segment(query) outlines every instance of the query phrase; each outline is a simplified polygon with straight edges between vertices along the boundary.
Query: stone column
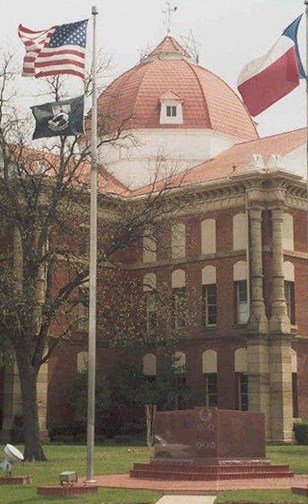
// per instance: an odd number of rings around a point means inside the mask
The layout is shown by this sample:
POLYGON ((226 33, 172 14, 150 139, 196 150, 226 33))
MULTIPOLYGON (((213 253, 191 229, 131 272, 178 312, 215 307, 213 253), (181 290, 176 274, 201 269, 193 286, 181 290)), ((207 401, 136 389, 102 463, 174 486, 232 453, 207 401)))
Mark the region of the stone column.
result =
MULTIPOLYGON (((0 434, 0 440, 4 442, 11 442, 11 430, 13 427, 15 415, 21 416, 23 415, 20 385, 16 361, 6 366, 5 370, 4 387, 3 412, 3 419, 2 428, 0 434)), ((38 376, 37 387, 37 393, 38 411, 41 440, 46 440, 48 437, 48 432, 46 427, 47 407, 48 372, 48 367, 47 363, 41 366, 38 376)))
POLYGON ((248 324, 248 330, 251 336, 248 340, 247 347, 247 356, 249 387, 249 410, 254 411, 262 411, 265 415, 266 440, 271 438, 270 423, 270 381, 269 358, 268 331, 268 320, 266 316, 263 292, 263 272, 262 249, 262 211, 261 207, 249 208, 249 240, 250 290, 251 294, 250 311, 250 316, 248 324))
POLYGON ((291 359, 291 333, 290 321, 288 316, 284 290, 283 259, 283 221, 284 209, 282 205, 272 208, 272 248, 273 270, 273 287, 272 302, 270 324, 270 373, 271 395, 271 418, 272 440, 281 441, 292 441, 292 429, 293 417, 292 408, 292 382, 291 359))
POLYGON ((287 314, 287 309, 284 291, 283 259, 282 231, 283 229, 283 220, 284 208, 274 208, 272 211, 272 247, 273 269, 273 288, 272 305, 270 323, 270 328, 271 332, 289 334, 291 329, 289 318, 287 314))
POLYGON ((283 441, 290 442, 293 438, 293 434, 292 430, 293 424, 292 386, 291 351, 290 338, 284 336, 275 338, 271 341, 270 350, 270 369, 271 391, 271 419, 272 441, 283 441))
POLYGON ((271 439, 271 420, 270 397, 270 382, 269 345, 268 338, 263 337, 259 338, 257 336, 248 340, 247 349, 248 379, 249 379, 249 410, 263 412, 265 416, 265 432, 267 441, 271 439))
POLYGON ((2 442, 11 442, 11 429, 13 428, 14 418, 17 414, 18 415, 22 416, 22 411, 21 394, 17 366, 14 361, 6 366, 5 370, 4 383, 3 414, 3 418, 2 429, 0 434, 0 438, 2 442))
POLYGON ((250 279, 251 283, 250 288, 251 295, 250 310, 250 316, 248 324, 248 329, 254 332, 266 334, 268 331, 268 322, 265 311, 265 306, 263 294, 263 272, 262 249, 262 230, 261 226, 262 220, 262 212, 260 208, 249 209, 249 228, 250 260, 250 279))
MULTIPOLYGON (((11 441, 11 429, 13 428, 14 418, 17 415, 23 416, 22 409, 21 392, 17 365, 15 361, 5 368, 4 389, 3 412, 3 418, 2 429, 0 433, 0 439, 3 441, 11 441)), ((48 365, 44 364, 40 369, 38 376, 37 387, 37 393, 39 424, 42 441, 48 438, 48 434, 46 427, 48 377, 48 365)), ((16 289, 22 289, 23 269, 23 265, 22 244, 19 230, 15 227, 13 238, 13 261, 16 289)), ((44 285, 45 279, 43 270, 38 286, 36 294, 36 298, 38 305, 38 312, 37 316, 40 316, 40 305, 43 301, 44 285)))
MULTIPOLYGON (((1 441, 6 442, 11 441, 11 430, 13 427, 14 421, 14 417, 18 415, 22 416, 22 412, 21 393, 17 366, 15 362, 12 362, 5 367, 4 382, 3 416, 2 429, 0 435, 1 441)), ((14 229, 12 247, 14 280, 16 288, 19 292, 22 288, 23 270, 23 264, 22 243, 20 233, 16 226, 14 229)))

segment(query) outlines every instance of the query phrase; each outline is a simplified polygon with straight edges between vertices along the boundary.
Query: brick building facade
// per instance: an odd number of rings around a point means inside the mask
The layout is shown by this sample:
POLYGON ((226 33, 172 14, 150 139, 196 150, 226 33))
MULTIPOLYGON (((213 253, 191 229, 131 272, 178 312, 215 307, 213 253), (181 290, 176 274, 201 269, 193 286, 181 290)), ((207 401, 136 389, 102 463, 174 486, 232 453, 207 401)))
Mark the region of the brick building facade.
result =
MULTIPOLYGON (((172 37, 167 37, 144 61, 114 81, 99 98, 99 109, 102 115, 112 111, 115 126, 127 118, 126 130, 134 132, 138 140, 129 150, 126 139, 119 145, 100 149, 100 160, 111 174, 119 179, 122 188, 117 193, 132 205, 151 191, 158 192, 168 180, 170 197, 181 202, 178 213, 170 217, 170 226, 159 243, 145 238, 144 243, 122 255, 122 265, 146 297, 150 283, 152 292, 168 285, 174 294, 175 307, 186 299, 189 316, 185 321, 175 313, 174 322, 178 330, 177 357, 187 370, 187 380, 197 393, 199 403, 226 409, 247 409, 265 412, 267 440, 291 441, 294 418, 308 418, 308 279, 307 190, 305 175, 305 130, 293 131, 260 139, 254 124, 240 100, 223 81, 195 63, 172 37), (158 155, 163 147, 164 152, 157 170, 158 155)), ((41 393, 41 428, 64 425, 67 419, 66 399, 77 369, 83 367, 82 360, 87 350, 85 331, 72 335, 70 343, 56 350, 42 371, 39 386, 41 393)), ((13 364, 4 377, 4 408, 3 431, 9 430, 15 412, 21 411, 13 364)), ((98 333, 97 372, 111 375, 117 372, 117 352, 106 348, 98 333)), ((153 376, 160 373, 160 356, 149 350, 140 355, 140 364, 145 374, 153 376)), ((160 319, 152 296, 148 295, 143 326, 150 329, 154 319, 160 319)))

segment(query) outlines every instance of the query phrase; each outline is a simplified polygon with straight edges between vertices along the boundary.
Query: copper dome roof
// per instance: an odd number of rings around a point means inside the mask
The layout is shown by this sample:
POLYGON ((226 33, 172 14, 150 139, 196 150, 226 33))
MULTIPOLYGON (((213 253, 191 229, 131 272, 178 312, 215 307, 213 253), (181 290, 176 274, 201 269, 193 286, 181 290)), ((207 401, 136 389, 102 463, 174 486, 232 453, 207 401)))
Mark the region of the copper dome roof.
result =
POLYGON ((167 36, 142 62, 126 72, 112 82, 101 94, 98 100, 98 122, 105 131, 114 130, 122 126, 126 129, 156 128, 209 129, 230 135, 242 140, 250 140, 258 138, 258 134, 250 116, 240 99, 230 87, 219 77, 195 63, 189 55, 178 43, 173 37, 167 36), (160 99, 164 94, 170 92, 182 98, 183 114, 183 124, 160 124, 160 99))

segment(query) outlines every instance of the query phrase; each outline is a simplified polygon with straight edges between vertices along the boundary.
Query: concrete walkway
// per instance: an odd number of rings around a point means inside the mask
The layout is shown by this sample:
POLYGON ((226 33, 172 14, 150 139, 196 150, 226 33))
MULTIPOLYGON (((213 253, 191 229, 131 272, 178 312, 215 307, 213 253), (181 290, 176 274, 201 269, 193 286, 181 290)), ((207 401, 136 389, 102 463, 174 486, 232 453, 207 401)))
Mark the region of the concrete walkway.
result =
POLYGON ((201 496, 189 495, 185 494, 187 495, 166 495, 159 499, 156 504, 214 504, 216 497, 214 496, 205 496, 207 495, 201 496))
MULTIPOLYGON (((96 476, 97 485, 102 487, 121 488, 142 489, 162 491, 168 493, 184 494, 188 493, 195 496, 207 495, 211 493, 217 493, 218 491, 243 489, 247 488, 252 489, 276 489, 280 488, 291 489, 291 487, 303 487, 308 485, 308 475, 296 475, 292 478, 266 479, 267 478, 253 479, 221 480, 219 481, 185 481, 163 480, 156 480, 132 478, 127 474, 120 474, 116 475, 110 475, 96 476)), ((188 500, 186 504, 191 504, 188 500)))

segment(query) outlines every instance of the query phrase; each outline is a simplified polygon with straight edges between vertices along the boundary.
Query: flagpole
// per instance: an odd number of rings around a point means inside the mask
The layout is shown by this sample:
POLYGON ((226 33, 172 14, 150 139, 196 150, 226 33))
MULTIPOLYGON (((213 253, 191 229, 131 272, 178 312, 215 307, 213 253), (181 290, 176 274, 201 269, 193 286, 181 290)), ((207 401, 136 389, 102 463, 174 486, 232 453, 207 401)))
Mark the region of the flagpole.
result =
POLYGON ((307 201, 306 205, 307 217, 306 216, 307 223, 306 221, 307 229, 307 248, 306 252, 308 253, 308 0, 304 0, 305 5, 306 25, 306 66, 305 70, 306 86, 306 131, 307 135, 306 144, 306 173, 307 181, 306 185, 307 193, 307 201))
POLYGON ((97 89, 96 66, 96 18, 98 11, 96 6, 92 6, 91 10, 93 25, 92 67, 92 94, 91 139, 91 191, 90 198, 90 229, 89 280, 89 325, 88 348, 88 395, 87 418, 87 470, 86 483, 94 483, 94 450, 95 428, 95 381, 96 359, 96 286, 97 264, 97 167, 98 163, 97 156, 97 89))

